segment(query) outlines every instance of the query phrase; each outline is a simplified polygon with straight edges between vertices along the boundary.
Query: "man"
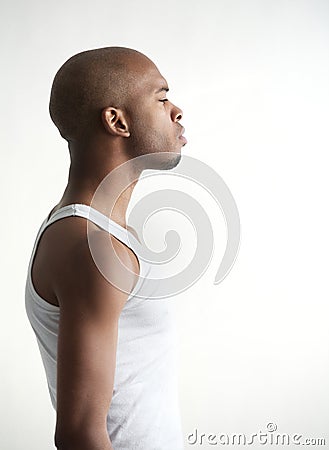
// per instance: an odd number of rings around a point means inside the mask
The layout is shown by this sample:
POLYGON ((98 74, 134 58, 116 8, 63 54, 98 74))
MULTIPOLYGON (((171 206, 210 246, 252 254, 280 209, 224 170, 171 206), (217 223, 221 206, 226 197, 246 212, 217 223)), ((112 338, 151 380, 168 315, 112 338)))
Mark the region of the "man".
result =
POLYGON ((172 300, 147 299, 147 279, 138 278, 147 273, 147 265, 134 246, 133 233, 127 229, 125 215, 138 175, 147 165, 128 165, 123 177, 126 187, 109 212, 110 186, 99 194, 91 206, 95 191, 109 173, 128 161, 144 155, 163 154, 156 168, 168 169, 176 166, 180 159, 181 147, 186 144, 181 124, 182 111, 167 99, 168 84, 154 64, 144 55, 134 50, 120 47, 108 47, 79 53, 68 60, 56 74, 51 91, 50 114, 62 137, 67 140, 71 159, 68 183, 62 197, 40 227, 31 256, 26 287, 26 311, 37 338, 46 373, 51 399, 57 413, 55 444, 59 450, 166 450, 179 450, 183 448, 175 376, 175 344, 170 311, 172 300), (90 240, 103 269, 99 270, 91 254, 90 240), (121 279, 120 289, 108 280, 121 279), (137 298, 136 294, 143 292, 142 298, 137 298))

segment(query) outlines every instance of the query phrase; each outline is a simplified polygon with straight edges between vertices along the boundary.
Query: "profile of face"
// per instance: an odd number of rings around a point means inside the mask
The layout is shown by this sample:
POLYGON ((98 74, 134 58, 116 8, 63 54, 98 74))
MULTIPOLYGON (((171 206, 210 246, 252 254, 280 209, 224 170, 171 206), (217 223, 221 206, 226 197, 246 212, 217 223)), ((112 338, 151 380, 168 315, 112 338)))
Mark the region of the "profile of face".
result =
MULTIPOLYGON (((70 150, 80 155, 82 148, 103 148, 117 149, 114 153, 130 159, 147 154, 150 158, 143 158, 143 168, 171 169, 177 165, 181 157, 181 148, 187 143, 183 135, 184 129, 180 123, 182 116, 182 110, 176 106, 167 98, 168 84, 154 63, 147 57, 136 50, 120 47, 107 47, 86 51, 75 55, 65 62, 56 75, 52 87, 49 108, 51 117, 63 138, 68 141, 70 150)), ((100 150, 100 155, 106 154, 100 150)))
POLYGON ((150 156, 143 159, 148 168, 167 170, 176 166, 179 162, 181 158, 181 149, 187 142, 183 135, 184 131, 184 127, 180 124, 183 114, 182 110, 171 102, 167 94, 169 90, 167 82, 158 69, 148 58, 141 58, 137 68, 139 76, 136 77, 133 89, 127 106, 130 134, 130 140, 133 156, 146 155, 150 156))

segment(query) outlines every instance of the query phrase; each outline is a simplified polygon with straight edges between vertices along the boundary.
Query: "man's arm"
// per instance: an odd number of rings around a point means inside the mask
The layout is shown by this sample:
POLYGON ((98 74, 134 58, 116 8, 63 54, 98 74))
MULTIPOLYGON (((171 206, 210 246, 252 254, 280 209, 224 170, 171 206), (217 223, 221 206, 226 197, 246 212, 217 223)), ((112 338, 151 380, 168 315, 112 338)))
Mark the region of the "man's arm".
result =
MULTIPOLYGON (((63 267, 59 267, 55 276, 56 284, 55 289, 60 307, 57 365, 57 419, 55 437, 55 444, 58 450, 108 450, 112 449, 106 426, 106 419, 112 396, 114 377, 119 315, 136 281, 136 276, 127 270, 124 290, 129 293, 122 292, 107 281, 97 268, 91 256, 87 242, 82 242, 71 250, 63 267)), ((131 251, 121 243, 111 236, 95 232, 92 250, 97 252, 98 258, 107 270, 107 277, 118 267, 117 255, 129 270, 138 273, 138 266, 131 251), (113 245, 113 250, 108 240, 110 239, 113 245)))

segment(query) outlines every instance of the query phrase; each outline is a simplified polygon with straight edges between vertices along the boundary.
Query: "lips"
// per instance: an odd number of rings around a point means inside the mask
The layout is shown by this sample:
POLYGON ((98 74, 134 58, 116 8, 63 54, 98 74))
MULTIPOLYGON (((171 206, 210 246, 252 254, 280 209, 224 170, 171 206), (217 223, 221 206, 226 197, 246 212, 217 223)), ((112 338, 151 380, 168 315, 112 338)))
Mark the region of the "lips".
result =
POLYGON ((185 133, 185 129, 186 128, 182 127, 181 134, 180 133, 179 138, 184 144, 185 146, 187 143, 187 139, 182 135, 185 133))

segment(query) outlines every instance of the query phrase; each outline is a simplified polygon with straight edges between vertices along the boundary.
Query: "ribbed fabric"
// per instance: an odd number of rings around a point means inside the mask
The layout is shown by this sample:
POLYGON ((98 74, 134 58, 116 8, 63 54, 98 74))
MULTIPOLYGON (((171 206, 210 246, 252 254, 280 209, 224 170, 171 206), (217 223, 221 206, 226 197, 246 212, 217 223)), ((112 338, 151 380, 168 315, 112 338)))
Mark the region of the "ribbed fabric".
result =
POLYGON ((129 231, 90 206, 82 204, 72 204, 60 208, 42 222, 36 237, 29 264, 26 282, 25 297, 26 312, 36 336, 47 378, 48 386, 53 406, 56 410, 56 385, 57 343, 59 319, 59 307, 50 304, 40 297, 34 288, 31 277, 32 263, 39 239, 46 228, 56 221, 71 216, 85 217, 118 239, 134 251, 140 263, 140 276, 121 313, 119 321, 115 376, 114 380, 113 395, 107 418, 107 428, 114 450, 183 450, 183 442, 177 390, 177 349, 173 302, 171 298, 150 300, 143 298, 148 292, 147 274, 151 272, 151 265, 139 257, 136 238, 129 231))

